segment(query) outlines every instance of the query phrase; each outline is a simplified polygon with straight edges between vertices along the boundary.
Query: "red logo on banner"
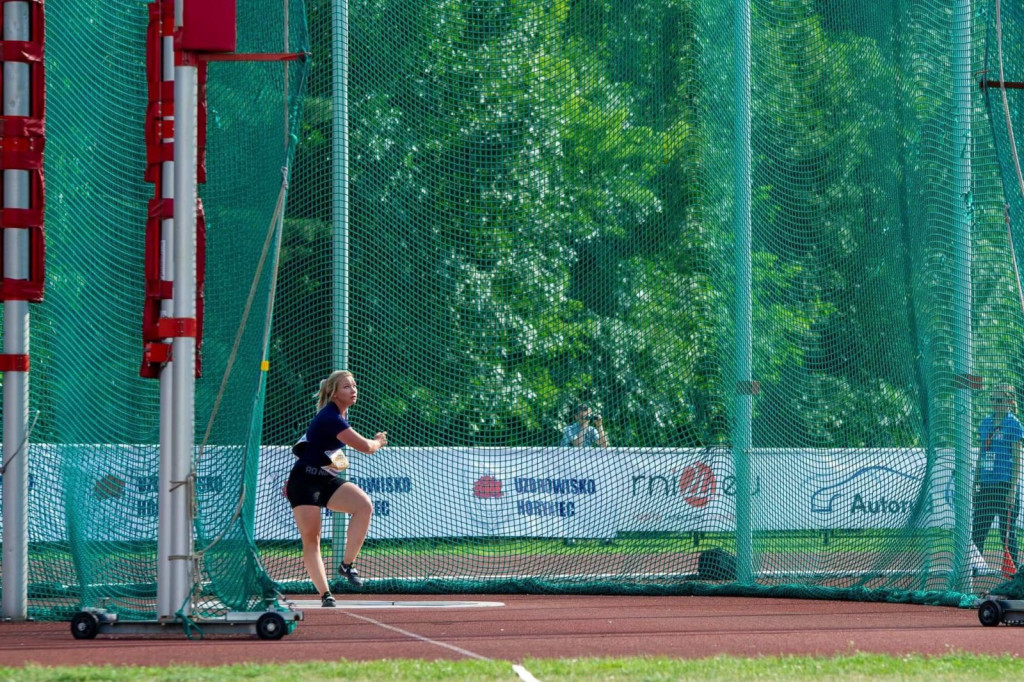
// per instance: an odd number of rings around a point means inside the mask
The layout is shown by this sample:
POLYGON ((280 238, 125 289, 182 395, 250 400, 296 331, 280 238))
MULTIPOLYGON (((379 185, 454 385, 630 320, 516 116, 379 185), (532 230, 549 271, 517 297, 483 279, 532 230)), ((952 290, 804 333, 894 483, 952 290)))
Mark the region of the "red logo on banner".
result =
POLYGON ((502 485, 501 481, 489 475, 484 475, 474 483, 474 497, 483 499, 498 498, 502 496, 502 485))
POLYGON ((123 496, 125 488, 125 482, 120 478, 111 474, 107 474, 98 480, 94 485, 93 491, 96 498, 101 500, 121 498, 123 496))
POLYGON ((698 508, 706 506, 711 500, 717 489, 717 481, 711 468, 702 462, 697 462, 692 465, 685 467, 680 475, 679 484, 680 494, 690 506, 698 508))

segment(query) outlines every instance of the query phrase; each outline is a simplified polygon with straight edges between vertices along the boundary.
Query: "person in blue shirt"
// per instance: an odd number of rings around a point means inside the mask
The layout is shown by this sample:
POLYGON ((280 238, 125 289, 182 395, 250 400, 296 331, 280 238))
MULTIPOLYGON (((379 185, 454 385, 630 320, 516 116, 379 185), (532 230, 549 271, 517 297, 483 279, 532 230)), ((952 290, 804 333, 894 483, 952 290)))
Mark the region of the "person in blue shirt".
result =
MULTIPOLYGON (((565 447, 590 447, 595 446, 608 447, 608 439, 603 427, 603 420, 600 415, 592 413, 588 405, 580 403, 574 413, 575 421, 567 425, 563 430, 560 446, 565 447)), ((563 539, 564 545, 571 546, 576 545, 576 538, 568 537, 563 539)), ((611 540, 606 540, 607 544, 611 544, 611 540)))
POLYGON ((1021 468, 1021 442, 1024 437, 1024 428, 1014 414, 1016 408, 1015 393, 1013 386, 1001 385, 995 387, 992 395, 993 411, 981 421, 979 428, 979 455, 974 481, 972 539, 979 553, 983 554, 984 543, 995 518, 999 517, 999 532, 1002 542, 1016 565, 1018 557, 1016 526, 1019 514, 1019 488, 1021 468))
POLYGON ((346 371, 335 371, 320 383, 317 412, 302 438, 292 449, 297 458, 288 478, 285 490, 302 540, 304 564, 326 608, 336 606, 331 594, 320 550, 322 507, 350 515, 343 560, 337 571, 353 586, 360 587, 363 581, 353 566, 365 539, 373 512, 373 505, 367 494, 355 484, 338 475, 347 467, 347 459, 341 449, 346 446, 367 454, 372 454, 387 444, 387 432, 378 432, 373 439, 366 439, 348 424, 348 409, 357 401, 358 391, 353 373, 346 371))
POLYGON ((603 418, 599 415, 592 415, 588 405, 579 405, 575 412, 575 421, 569 424, 564 428, 560 445, 581 447, 586 446, 593 446, 608 447, 608 439, 603 427, 603 418))

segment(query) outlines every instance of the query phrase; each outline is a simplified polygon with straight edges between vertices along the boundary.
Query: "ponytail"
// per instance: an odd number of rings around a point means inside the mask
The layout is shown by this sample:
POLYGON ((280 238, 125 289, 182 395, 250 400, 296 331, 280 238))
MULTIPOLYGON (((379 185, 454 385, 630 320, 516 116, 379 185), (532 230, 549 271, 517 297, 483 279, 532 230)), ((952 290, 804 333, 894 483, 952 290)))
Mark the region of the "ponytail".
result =
POLYGON ((318 411, 331 401, 337 390, 338 385, 343 378, 355 378, 351 371, 344 370, 339 370, 333 372, 325 379, 320 382, 317 409, 318 411))

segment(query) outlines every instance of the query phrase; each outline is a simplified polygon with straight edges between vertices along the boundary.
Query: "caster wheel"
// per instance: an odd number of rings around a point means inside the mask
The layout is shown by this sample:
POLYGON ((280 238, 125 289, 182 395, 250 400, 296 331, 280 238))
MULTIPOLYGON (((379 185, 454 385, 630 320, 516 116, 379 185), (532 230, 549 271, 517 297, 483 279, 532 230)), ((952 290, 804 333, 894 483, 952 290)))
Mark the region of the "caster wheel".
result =
POLYGON ((999 625, 1002 621, 1003 616, 1002 609, 996 601, 990 599, 985 601, 979 606, 978 613, 978 617, 980 622, 983 626, 990 627, 999 625))
POLYGON ((278 612, 266 612, 259 617, 256 623, 256 631, 259 638, 266 640, 277 640, 282 638, 287 630, 287 625, 283 617, 278 612))
POLYGON ((91 639, 95 638, 99 631, 99 622, 97 618, 94 614, 87 612, 79 612, 72 618, 70 626, 72 635, 76 639, 91 639))

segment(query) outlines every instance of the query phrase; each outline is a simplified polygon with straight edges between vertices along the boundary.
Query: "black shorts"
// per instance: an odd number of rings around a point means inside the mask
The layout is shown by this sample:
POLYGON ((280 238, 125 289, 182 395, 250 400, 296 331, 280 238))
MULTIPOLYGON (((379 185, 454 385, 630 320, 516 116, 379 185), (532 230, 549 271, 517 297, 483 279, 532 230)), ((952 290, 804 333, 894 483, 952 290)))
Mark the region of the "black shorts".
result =
POLYGON ((346 482, 344 478, 318 467, 298 462, 293 467, 289 475, 286 485, 286 496, 292 508, 299 506, 308 505, 326 507, 332 495, 346 482))

